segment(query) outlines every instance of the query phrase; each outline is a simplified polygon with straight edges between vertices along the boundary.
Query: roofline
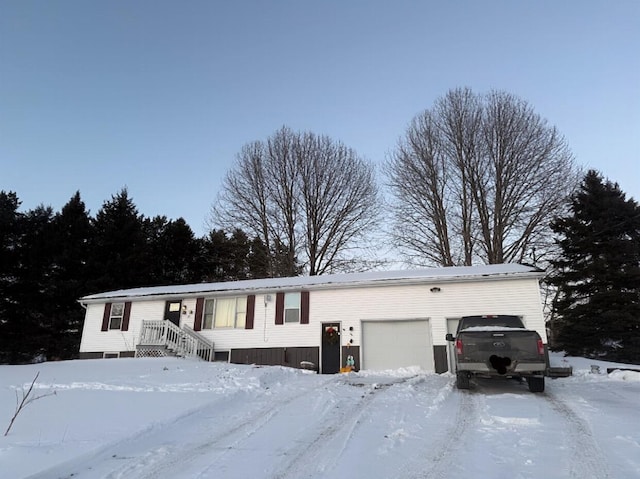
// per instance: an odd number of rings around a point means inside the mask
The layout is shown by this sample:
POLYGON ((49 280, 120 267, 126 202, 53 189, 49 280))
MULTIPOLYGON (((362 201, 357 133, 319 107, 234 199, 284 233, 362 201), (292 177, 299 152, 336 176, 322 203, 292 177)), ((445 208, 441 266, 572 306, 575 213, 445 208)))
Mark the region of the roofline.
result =
MULTIPOLYGON (((275 285, 267 287, 261 286, 244 288, 240 287, 227 289, 215 289, 214 285, 224 285, 226 282, 210 283, 213 289, 207 290, 172 292, 151 292, 144 294, 115 294, 132 290, 114 291, 111 297, 107 293, 97 298, 91 298, 85 297, 78 300, 81 305, 104 303, 108 301, 125 301, 134 299, 140 301, 177 298, 186 299, 201 297, 205 296, 210 297, 236 295, 241 292, 249 294, 272 294, 276 291, 287 292, 304 290, 308 291, 334 289, 347 289, 396 285, 409 286, 413 285, 474 282, 480 279, 484 281, 497 281, 507 279, 540 279, 546 274, 543 270, 537 268, 524 272, 505 272, 481 274, 467 274, 463 275, 399 278, 368 279, 356 280, 349 282, 330 282, 315 284, 307 284, 303 282, 293 285, 275 285)), ((197 283, 192 285, 183 285, 198 287, 204 283, 197 283)))

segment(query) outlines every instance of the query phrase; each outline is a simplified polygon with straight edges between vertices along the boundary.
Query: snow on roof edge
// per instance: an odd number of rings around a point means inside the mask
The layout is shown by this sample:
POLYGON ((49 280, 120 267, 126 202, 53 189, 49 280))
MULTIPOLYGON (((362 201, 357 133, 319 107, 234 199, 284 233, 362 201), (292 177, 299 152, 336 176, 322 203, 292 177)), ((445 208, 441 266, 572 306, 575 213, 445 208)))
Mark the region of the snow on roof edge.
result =
POLYGON ((306 288, 310 289, 335 286, 351 287, 402 282, 418 282, 467 281, 483 277, 521 276, 541 278, 545 272, 533 266, 512 263, 475 266, 460 266, 406 270, 384 271, 373 271, 361 273, 344 273, 314 276, 304 276, 257 279, 225 282, 159 286, 125 289, 93 294, 82 297, 79 301, 83 303, 115 298, 127 298, 181 295, 185 296, 230 291, 255 291, 279 289, 306 288))

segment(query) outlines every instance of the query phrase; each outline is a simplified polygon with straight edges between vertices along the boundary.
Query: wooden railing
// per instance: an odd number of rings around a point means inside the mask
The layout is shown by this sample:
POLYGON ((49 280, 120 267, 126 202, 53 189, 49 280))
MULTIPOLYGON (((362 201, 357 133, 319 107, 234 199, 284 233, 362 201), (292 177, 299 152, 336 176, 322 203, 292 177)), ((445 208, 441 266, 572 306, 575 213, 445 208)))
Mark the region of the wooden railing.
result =
POLYGON ((154 321, 149 321, 143 320, 139 344, 140 346, 163 346, 180 356, 189 357, 198 357, 206 361, 212 361, 214 345, 187 326, 180 328, 170 321, 166 320, 154 321))

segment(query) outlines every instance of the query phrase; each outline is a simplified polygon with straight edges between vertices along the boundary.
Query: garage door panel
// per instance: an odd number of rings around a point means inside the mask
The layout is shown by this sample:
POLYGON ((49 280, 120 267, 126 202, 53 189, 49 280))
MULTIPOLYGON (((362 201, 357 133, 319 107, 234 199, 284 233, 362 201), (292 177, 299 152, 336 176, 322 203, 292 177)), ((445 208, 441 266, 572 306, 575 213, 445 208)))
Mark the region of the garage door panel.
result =
POLYGON ((433 361, 433 350, 428 320, 395 320, 391 321, 368 321, 362 323, 363 368, 371 370, 395 369, 405 367, 416 366, 426 370, 434 370, 433 361))

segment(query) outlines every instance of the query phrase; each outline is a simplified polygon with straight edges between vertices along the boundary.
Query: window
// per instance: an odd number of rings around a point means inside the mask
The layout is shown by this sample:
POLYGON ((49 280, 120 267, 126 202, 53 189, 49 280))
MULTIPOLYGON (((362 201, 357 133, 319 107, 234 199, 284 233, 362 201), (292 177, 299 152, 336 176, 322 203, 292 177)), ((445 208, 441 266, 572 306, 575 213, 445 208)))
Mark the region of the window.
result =
POLYGON ((224 298, 206 299, 204 305, 203 322, 202 329, 223 328, 245 328, 246 320, 246 311, 247 297, 233 297, 229 298, 224 298))
POLYGON ((286 293, 284 300, 284 323, 296 323, 300 322, 300 313, 301 297, 301 293, 298 292, 294 293, 286 293))
POLYGON ((124 315, 125 303, 112 303, 109 318, 109 330, 115 329, 117 330, 121 329, 123 319, 124 315))
POLYGON ((203 320, 202 329, 211 329, 213 324, 213 320, 215 301, 214 299, 206 299, 204 306, 204 313, 203 320))
POLYGON ((309 324, 309 291, 302 291, 298 292, 276 292, 275 319, 275 325, 292 324, 309 324))

